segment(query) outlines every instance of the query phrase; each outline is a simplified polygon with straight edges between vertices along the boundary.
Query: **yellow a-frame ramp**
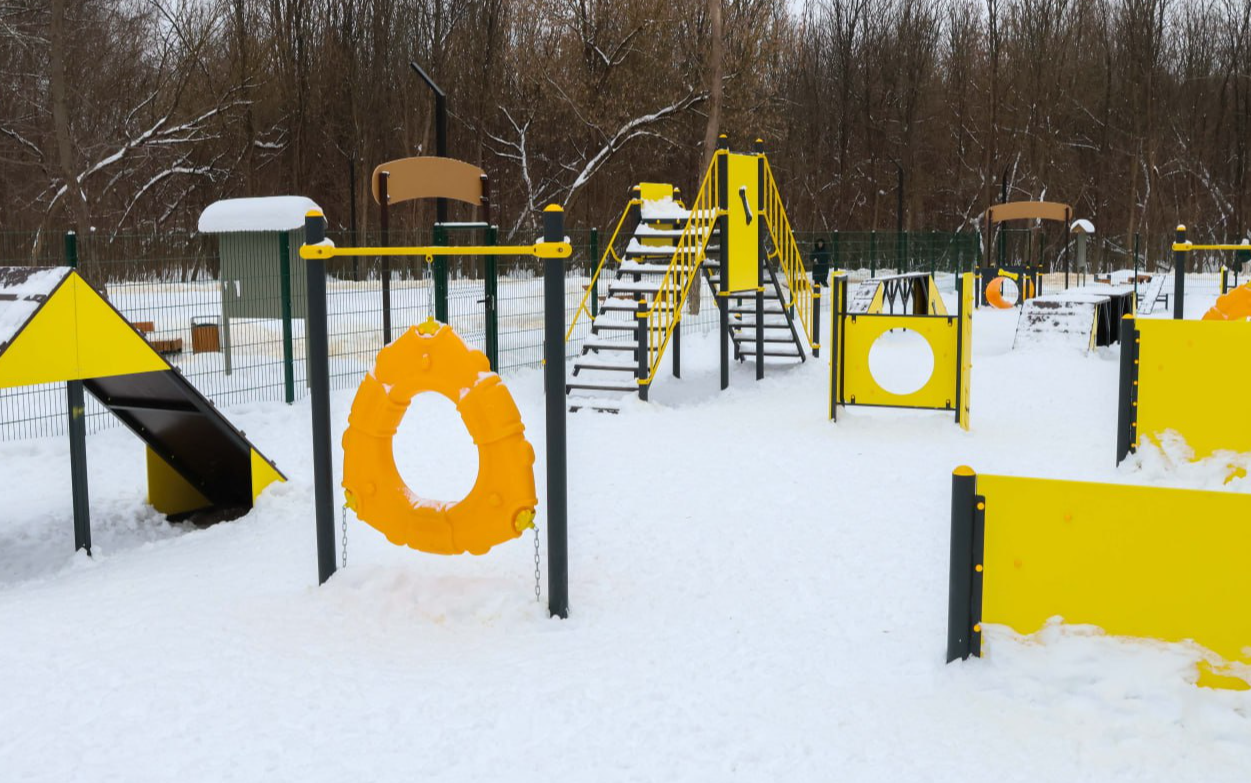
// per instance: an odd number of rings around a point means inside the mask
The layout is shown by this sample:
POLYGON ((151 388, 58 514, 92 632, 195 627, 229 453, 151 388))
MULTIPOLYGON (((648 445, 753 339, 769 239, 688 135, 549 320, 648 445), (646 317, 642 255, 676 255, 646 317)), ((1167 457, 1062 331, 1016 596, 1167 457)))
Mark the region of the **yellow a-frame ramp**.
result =
POLYGON ((286 478, 178 372, 148 344, 147 340, 106 300, 71 268, 0 267, 0 388, 55 382, 68 382, 77 546, 90 549, 87 509, 82 417, 80 384, 147 444, 149 500, 156 509, 175 518, 205 511, 216 520, 240 516, 251 509, 257 496, 267 485, 286 478))

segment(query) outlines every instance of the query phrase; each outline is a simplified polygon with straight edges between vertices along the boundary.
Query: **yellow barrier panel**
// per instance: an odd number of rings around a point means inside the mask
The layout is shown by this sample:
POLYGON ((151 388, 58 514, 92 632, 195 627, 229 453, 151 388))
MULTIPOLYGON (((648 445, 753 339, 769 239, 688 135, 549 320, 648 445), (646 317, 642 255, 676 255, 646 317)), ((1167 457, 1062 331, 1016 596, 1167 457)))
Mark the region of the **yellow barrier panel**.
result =
POLYGON ((1037 632, 1052 617, 1061 616, 1066 623, 1096 625, 1110 634, 1150 638, 1171 642, 1192 640, 1229 662, 1251 665, 1251 566, 1251 497, 1245 494, 981 475, 976 476, 976 493, 984 502, 984 553, 978 563, 982 578, 980 622, 1006 625, 1022 635, 1037 632))
POLYGON ((1137 323, 1139 353, 1137 371, 1137 445, 1145 438, 1158 445, 1163 434, 1171 430, 1183 437, 1198 460, 1219 451, 1251 452, 1251 427, 1236 426, 1227 407, 1221 403, 1228 395, 1251 388, 1251 363, 1246 360, 1251 344, 1251 321, 1195 321, 1140 319, 1137 323))
POLYGON ((954 409, 958 360, 957 334, 959 326, 956 318, 900 315, 875 315, 861 314, 849 316, 846 321, 844 349, 848 357, 843 376, 845 398, 849 404, 941 409, 954 409), (870 372, 868 357, 873 344, 883 335, 894 329, 906 329, 923 337, 933 353, 934 369, 928 381, 919 389, 909 394, 896 394, 882 387, 870 372))

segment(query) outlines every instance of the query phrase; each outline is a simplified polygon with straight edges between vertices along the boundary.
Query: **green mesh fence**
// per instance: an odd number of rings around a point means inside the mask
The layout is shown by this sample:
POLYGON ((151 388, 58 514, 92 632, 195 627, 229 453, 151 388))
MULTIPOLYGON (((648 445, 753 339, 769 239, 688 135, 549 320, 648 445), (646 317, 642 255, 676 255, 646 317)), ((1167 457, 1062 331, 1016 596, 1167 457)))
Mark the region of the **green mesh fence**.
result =
MULTIPOLYGON (((78 241, 79 271, 203 393, 221 407, 245 402, 297 400, 307 394, 303 285, 293 277, 289 341, 284 329, 280 286, 271 270, 222 280, 218 236, 167 232, 155 234, 93 234, 78 241), (252 304, 264 317, 223 317, 223 299, 246 289, 263 292, 252 304)), ((355 387, 383 344, 383 268, 389 265, 392 338, 435 314, 435 272, 422 257, 333 259, 328 265, 328 302, 332 383, 335 388, 355 387)), ((811 259, 816 238, 827 240, 832 266, 876 275, 900 272, 955 273, 971 269, 981 256, 981 236, 974 232, 800 232, 795 235, 806 260, 811 259)), ((502 373, 539 365, 542 357, 543 289, 541 261, 528 257, 500 257, 497 261, 498 364, 502 373)), ((65 392, 63 383, 0 390, 0 441, 60 435, 65 433, 65 392)), ((471 347, 486 350, 486 258, 448 257, 448 319, 471 347)), ((1093 236, 1087 241, 1085 274, 1093 277, 1123 268, 1154 272, 1171 270, 1170 235, 1136 236, 1093 236)), ((0 266, 50 266, 66 264, 63 234, 0 232, 0 266)), ((583 298, 606 239, 587 230, 569 231, 575 254, 567 265, 565 292, 566 319, 569 323, 583 298)), ((1008 229, 994 249, 1001 257, 1042 262, 1050 272, 1062 270, 1063 242, 1029 229, 1008 229)), ((1195 253, 1188 275, 1188 291, 1219 289, 1219 268, 1234 261, 1231 253, 1195 253)), ((717 309, 708 296, 699 312, 683 316, 683 331, 711 331, 717 327, 717 309)), ((328 232, 340 246, 379 245, 377 233, 328 232)), ((89 396, 87 425, 92 432, 117 422, 89 396)), ((591 321, 582 315, 566 348, 570 358, 579 354, 591 321)), ((434 238, 428 232, 391 233, 391 245, 430 244, 434 238)), ((483 244, 483 231, 452 231, 448 244, 483 244)), ((1230 241, 1227 237, 1208 238, 1192 230, 1192 239, 1230 241)))

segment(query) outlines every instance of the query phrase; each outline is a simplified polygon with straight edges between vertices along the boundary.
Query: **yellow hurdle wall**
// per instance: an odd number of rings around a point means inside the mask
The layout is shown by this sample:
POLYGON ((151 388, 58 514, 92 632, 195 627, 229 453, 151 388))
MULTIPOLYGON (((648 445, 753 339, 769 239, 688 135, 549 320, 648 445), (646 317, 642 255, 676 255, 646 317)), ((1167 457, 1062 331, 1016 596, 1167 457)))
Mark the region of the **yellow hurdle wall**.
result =
POLYGON ((1251 397, 1251 322, 1160 320, 1138 320, 1137 426, 1134 446, 1140 445, 1144 439, 1157 445, 1165 432, 1174 431, 1183 437, 1194 452, 1194 459, 1206 458, 1217 451, 1251 452, 1251 426, 1230 407, 1230 401, 1251 397))
MULTIPOLYGON (((966 654, 980 655, 980 623, 1002 624, 1023 635, 1037 632, 1052 617, 1061 616, 1065 623, 1096 625, 1110 634, 1177 642, 1192 640, 1221 658, 1214 670, 1229 676, 1231 663, 1251 667, 1251 495, 1246 494, 971 474, 962 474, 975 485, 968 526, 961 524, 960 472, 953 479, 953 592, 966 580, 970 583, 969 647, 966 654), (970 573, 961 573, 959 544, 968 539, 970 573)), ((1251 668, 1242 668, 1240 676, 1246 680, 1251 668)), ((954 615, 962 603, 953 598, 954 615)))

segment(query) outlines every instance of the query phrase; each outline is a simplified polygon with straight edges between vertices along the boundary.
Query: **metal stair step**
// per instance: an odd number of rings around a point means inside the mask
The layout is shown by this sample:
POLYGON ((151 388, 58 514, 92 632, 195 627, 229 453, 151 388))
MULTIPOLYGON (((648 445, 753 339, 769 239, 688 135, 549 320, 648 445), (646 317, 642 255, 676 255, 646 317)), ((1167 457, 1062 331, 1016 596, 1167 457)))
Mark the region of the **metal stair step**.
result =
POLYGON ((566 384, 566 394, 574 390, 605 391, 612 391, 629 393, 638 391, 638 386, 636 382, 632 381, 628 383, 615 383, 603 381, 587 382, 579 381, 566 384))
POLYGON ((620 293, 655 293, 659 291, 661 287, 661 283, 642 282, 638 282, 623 280, 614 280, 609 283, 609 295, 611 296, 620 293))
POLYGON ((606 359, 596 359, 593 354, 586 354, 574 360, 574 374, 581 370, 590 370, 614 372, 628 372, 632 374, 637 372, 637 362, 623 363, 617 363, 611 362, 606 359))
POLYGON ((568 398, 570 412, 577 412, 581 410, 591 410, 597 412, 618 414, 623 403, 623 399, 619 398, 614 399, 585 396, 572 396, 568 398))
MULTIPOLYGON (((732 336, 736 338, 736 342, 743 344, 756 343, 756 338, 751 334, 744 334, 732 331, 732 336)), ((794 345, 794 339, 790 337, 771 337, 765 336, 762 341, 767 344, 770 343, 787 344, 794 345)))
MULTIPOLYGON (((803 354, 797 349, 793 352, 772 351, 767 349, 763 352, 763 356, 768 357, 803 358, 803 354)), ((749 343, 744 343, 739 345, 739 353, 744 357, 757 355, 757 353, 749 343)))
MULTIPOLYGON (((732 320, 730 324, 731 328, 749 329, 756 329, 756 321, 734 321, 732 320)), ((765 322, 761 324, 764 329, 790 329, 790 325, 785 322, 765 322)))

